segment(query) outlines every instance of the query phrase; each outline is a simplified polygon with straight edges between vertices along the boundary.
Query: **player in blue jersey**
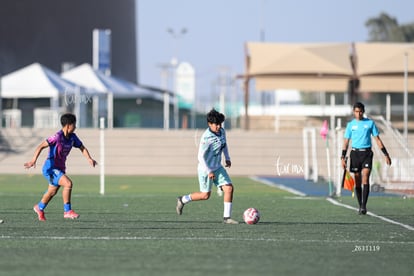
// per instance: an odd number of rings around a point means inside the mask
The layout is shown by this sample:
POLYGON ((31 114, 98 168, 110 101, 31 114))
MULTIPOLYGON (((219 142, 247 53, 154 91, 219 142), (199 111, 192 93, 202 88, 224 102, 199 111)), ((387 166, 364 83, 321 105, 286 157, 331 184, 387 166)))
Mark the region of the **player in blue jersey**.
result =
POLYGON ((76 128, 76 116, 68 113, 61 116, 61 121, 62 129, 55 134, 49 137, 39 145, 36 149, 32 160, 24 164, 24 168, 28 169, 32 167, 36 167, 36 162, 43 149, 49 147, 49 151, 48 156, 42 168, 43 175, 47 180, 49 184, 48 189, 44 194, 40 202, 33 207, 34 210, 37 214, 40 221, 46 221, 44 210, 50 201, 56 194, 61 186, 63 188, 62 193, 62 197, 64 205, 64 218, 72 219, 76 219, 80 216, 71 208, 71 196, 73 184, 71 180, 66 174, 66 159, 70 152, 72 147, 79 148, 82 153, 87 159, 91 166, 95 167, 97 163, 90 155, 88 150, 74 132, 76 128))
POLYGON ((350 153, 350 172, 354 173, 355 183, 355 192, 359 206, 359 214, 365 215, 367 212, 367 204, 370 188, 369 179, 372 167, 373 153, 371 149, 371 136, 374 138, 378 146, 385 156, 386 165, 391 165, 391 159, 382 141, 379 136, 379 132, 374 122, 370 119, 363 117, 365 110, 363 103, 357 102, 353 107, 354 119, 348 122, 344 135, 344 140, 342 153, 341 157, 343 170, 346 168, 346 155, 350 140, 352 140, 352 149, 350 153))
POLYGON ((224 192, 224 204, 223 221, 227 224, 238 224, 238 221, 231 219, 233 195, 234 190, 231 179, 222 164, 222 155, 224 154, 226 167, 231 167, 231 162, 226 139, 226 133, 222 125, 225 119, 225 116, 214 109, 212 109, 207 115, 207 121, 208 127, 203 134, 200 140, 198 155, 198 168, 199 192, 194 192, 190 194, 178 197, 176 209, 177 214, 181 215, 185 204, 187 204, 192 201, 207 200, 210 198, 212 187, 213 184, 224 192))

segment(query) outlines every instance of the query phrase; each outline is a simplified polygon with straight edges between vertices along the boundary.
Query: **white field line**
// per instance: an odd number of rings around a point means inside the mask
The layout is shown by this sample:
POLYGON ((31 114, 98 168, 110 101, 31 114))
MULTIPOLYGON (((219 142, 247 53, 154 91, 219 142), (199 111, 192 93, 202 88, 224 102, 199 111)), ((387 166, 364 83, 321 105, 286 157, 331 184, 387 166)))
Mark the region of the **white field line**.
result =
MULTIPOLYGON (((398 222, 387 218, 379 215, 377 215, 371 212, 367 212, 367 215, 380 219, 389 223, 401 226, 409 230, 414 231, 414 227, 413 227, 409 225, 398 222)), ((358 211, 358 209, 353 207, 339 202, 334 199, 330 198, 327 198, 328 201, 335 205, 354 210, 358 211)))
POLYGON ((284 242, 305 243, 344 243, 359 244, 363 243, 368 244, 387 244, 414 245, 414 241, 382 241, 366 240, 368 241, 360 240, 320 240, 312 239, 308 240, 304 239, 282 239, 260 238, 249 238, 227 237, 171 237, 149 236, 124 236, 126 237, 118 236, 120 237, 114 236, 23 236, 1 235, 0 238, 5 240, 9 239, 32 240, 98 240, 108 241, 137 240, 168 240, 191 241, 244 241, 265 242, 286 243, 284 242))
MULTIPOLYGON (((306 194, 280 184, 278 184, 256 177, 251 177, 251 180, 252 179, 265 184, 269 186, 276 187, 281 189, 292 193, 296 195, 302 196, 306 196, 306 194)), ((377 218, 389 223, 401 226, 409 230, 414 231, 414 227, 409 225, 398 222, 379 215, 377 215, 371 212, 367 212, 367 215, 377 218)), ((358 211, 358 209, 348 205, 340 203, 337 201, 331 198, 327 198, 328 201, 335 205, 358 211)))
POLYGON ((306 196, 306 194, 281 184, 278 184, 264 179, 253 176, 254 177, 250 177, 251 179, 262 183, 272 187, 276 187, 280 189, 284 190, 299 196, 306 196))

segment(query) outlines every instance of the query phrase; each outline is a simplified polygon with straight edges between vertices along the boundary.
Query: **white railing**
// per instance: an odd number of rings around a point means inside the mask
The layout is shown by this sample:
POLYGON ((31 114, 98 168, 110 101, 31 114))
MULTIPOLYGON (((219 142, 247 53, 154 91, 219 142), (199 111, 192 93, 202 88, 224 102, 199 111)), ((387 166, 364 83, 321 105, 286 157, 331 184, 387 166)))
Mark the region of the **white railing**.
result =
POLYGON ((34 109, 34 128, 55 128, 60 126, 60 124, 59 119, 60 115, 59 111, 55 110, 48 109, 42 108, 38 108, 34 109))
MULTIPOLYGON (((249 108, 249 115, 254 116, 261 116, 265 115, 274 116, 341 116, 350 116, 352 108, 348 105, 278 105, 264 106, 250 105, 249 108)), ((240 110, 241 114, 245 113, 244 106, 240 110)))
MULTIPOLYGON (((372 148, 374 152, 373 166, 371 172, 370 183, 374 190, 380 189, 397 190, 414 190, 414 155, 412 149, 410 149, 406 139, 387 121, 381 116, 374 116, 372 117, 380 131, 380 136, 386 147, 392 159, 392 166, 387 166, 384 156, 374 140, 372 143, 372 148)), ((316 150, 315 135, 317 128, 303 128, 304 169, 305 173, 305 179, 315 181, 319 178, 309 172, 319 172, 319 176, 326 178, 327 182, 332 183, 335 187, 335 194, 340 197, 341 191, 342 172, 341 163, 339 158, 343 143, 344 129, 339 127, 335 131, 331 130, 329 132, 330 137, 329 150, 326 162, 322 158, 324 155, 316 150), (330 167, 325 171, 326 163, 330 167), (333 172, 331 175, 329 171, 333 172)))
POLYGON ((19 109, 5 109, 7 110, 3 110, 3 114, 4 126, 7 128, 20 128, 21 126, 21 116, 22 118, 21 110, 19 109))
POLYGON ((376 121, 377 126, 383 131, 380 135, 386 146, 392 158, 392 166, 388 167, 385 163, 382 153, 375 143, 374 145, 375 155, 378 157, 376 162, 379 162, 378 169, 380 169, 379 174, 379 178, 387 187, 392 185, 397 186, 395 185, 414 184, 414 155, 412 149, 410 149, 406 139, 401 134, 399 131, 392 127, 392 125, 381 116, 376 116, 372 118, 376 121))

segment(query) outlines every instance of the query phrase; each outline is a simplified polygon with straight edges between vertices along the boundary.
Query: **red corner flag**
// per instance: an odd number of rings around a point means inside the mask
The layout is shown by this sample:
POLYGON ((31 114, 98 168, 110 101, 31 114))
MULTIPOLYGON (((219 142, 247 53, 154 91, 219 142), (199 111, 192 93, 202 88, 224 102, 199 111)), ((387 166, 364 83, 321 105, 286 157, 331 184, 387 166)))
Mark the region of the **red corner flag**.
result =
POLYGON ((347 170, 345 170, 345 172, 343 184, 343 188, 350 191, 353 191, 355 184, 354 180, 349 171, 347 170))

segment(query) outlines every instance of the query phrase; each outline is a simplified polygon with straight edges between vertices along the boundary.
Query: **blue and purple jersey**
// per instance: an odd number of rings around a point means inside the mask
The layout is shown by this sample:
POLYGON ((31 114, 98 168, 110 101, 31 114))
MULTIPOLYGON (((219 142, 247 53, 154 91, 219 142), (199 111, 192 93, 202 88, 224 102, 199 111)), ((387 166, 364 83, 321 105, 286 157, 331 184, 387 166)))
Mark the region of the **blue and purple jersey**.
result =
POLYGON ((65 172, 66 166, 66 160, 73 146, 74 147, 79 148, 83 145, 81 141, 75 133, 71 133, 67 139, 61 129, 60 131, 46 139, 49 145, 48 159, 46 162, 45 164, 52 164, 53 168, 55 168, 65 172), (53 161, 48 163, 47 161, 53 161))

